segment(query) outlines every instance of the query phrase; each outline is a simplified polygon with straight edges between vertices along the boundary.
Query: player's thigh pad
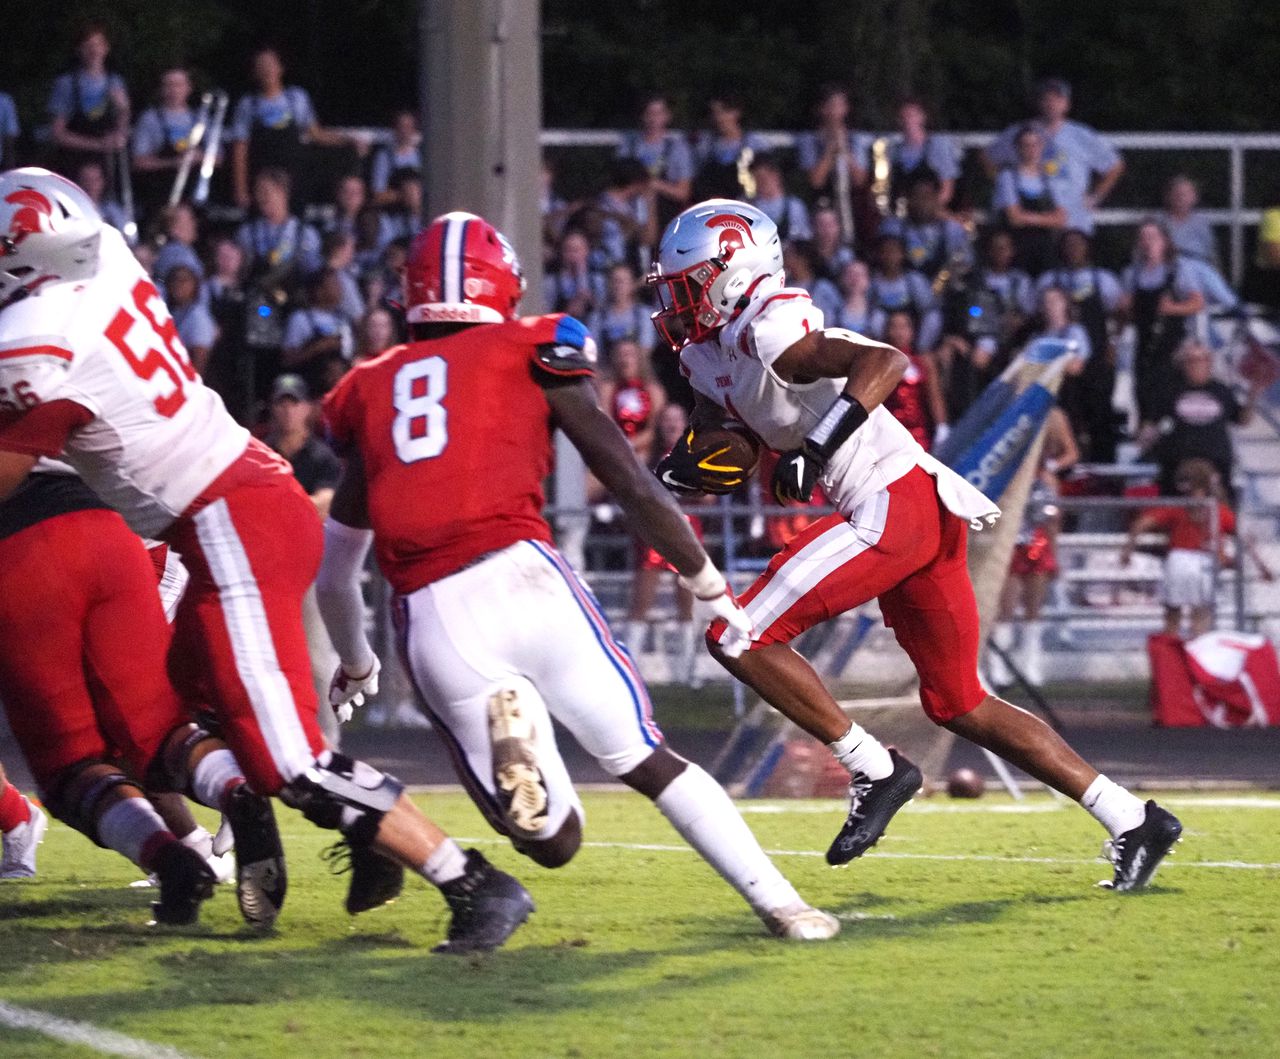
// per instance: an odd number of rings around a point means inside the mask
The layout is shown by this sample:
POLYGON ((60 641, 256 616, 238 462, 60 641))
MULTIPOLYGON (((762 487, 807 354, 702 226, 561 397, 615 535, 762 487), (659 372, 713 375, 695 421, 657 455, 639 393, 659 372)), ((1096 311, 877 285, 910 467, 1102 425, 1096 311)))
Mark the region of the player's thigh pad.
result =
POLYGON ((547 790, 547 816, 543 834, 555 835, 571 810, 583 814, 559 750, 543 694, 518 670, 517 645, 524 639, 528 615, 521 611, 521 599, 494 595, 493 571, 483 567, 501 560, 501 556, 404 597, 396 602, 401 651, 414 686, 448 749, 461 782, 491 825, 503 834, 514 833, 496 789, 489 712, 495 697, 514 693, 523 714, 532 722, 538 766, 547 790))

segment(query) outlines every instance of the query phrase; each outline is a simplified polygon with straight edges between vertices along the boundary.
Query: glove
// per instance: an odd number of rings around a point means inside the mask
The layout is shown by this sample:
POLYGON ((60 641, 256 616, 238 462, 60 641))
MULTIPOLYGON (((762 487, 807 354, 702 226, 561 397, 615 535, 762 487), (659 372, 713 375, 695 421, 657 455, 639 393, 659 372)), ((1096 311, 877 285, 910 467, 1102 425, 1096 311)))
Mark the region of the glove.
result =
POLYGON ((693 432, 689 432, 679 440, 668 454, 661 459, 654 469, 654 473, 665 487, 676 496, 688 498, 703 495, 703 491, 700 485, 700 474, 697 462, 690 450, 688 442, 693 432))
POLYGON ((775 468, 772 485, 774 497, 779 504, 785 504, 789 501, 808 503, 825 464, 824 460, 805 447, 782 454, 775 468))
POLYGON ((702 570, 692 577, 680 577, 679 582, 694 595, 694 620, 708 625, 717 620, 725 620, 727 629, 720 642, 719 647, 727 657, 736 658, 749 648, 752 641, 754 630, 751 620, 735 600, 722 574, 708 559, 702 570))
POLYGON ((375 655, 367 673, 362 676, 350 674, 342 663, 338 666, 331 681, 329 691, 329 702, 340 722, 345 723, 351 719, 355 707, 363 705, 366 693, 373 696, 378 690, 378 678, 381 666, 375 655))

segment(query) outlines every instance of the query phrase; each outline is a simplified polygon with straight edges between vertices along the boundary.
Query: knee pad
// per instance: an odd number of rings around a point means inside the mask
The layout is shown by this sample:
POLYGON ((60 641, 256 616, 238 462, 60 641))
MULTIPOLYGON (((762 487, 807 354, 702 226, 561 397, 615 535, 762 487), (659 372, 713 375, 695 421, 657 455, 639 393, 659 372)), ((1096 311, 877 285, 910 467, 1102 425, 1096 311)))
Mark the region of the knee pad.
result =
POLYGON ((196 723, 187 723, 176 728, 167 736, 147 770, 146 787, 148 791, 158 793, 176 793, 189 794, 192 775, 190 763, 193 750, 202 742, 217 738, 196 723))
POLYGON ((280 793, 281 801, 302 812, 309 821, 325 829, 338 830, 353 844, 366 845, 373 840, 383 817, 394 805, 404 790, 403 783, 363 762, 332 751, 325 751, 305 773, 286 784, 280 793))
POLYGON ((83 834, 100 847, 106 848, 97 832, 98 808, 105 796, 113 790, 126 786, 141 790, 140 784, 130 778, 111 762, 101 759, 86 759, 71 766, 60 775, 45 801, 53 816, 83 834))

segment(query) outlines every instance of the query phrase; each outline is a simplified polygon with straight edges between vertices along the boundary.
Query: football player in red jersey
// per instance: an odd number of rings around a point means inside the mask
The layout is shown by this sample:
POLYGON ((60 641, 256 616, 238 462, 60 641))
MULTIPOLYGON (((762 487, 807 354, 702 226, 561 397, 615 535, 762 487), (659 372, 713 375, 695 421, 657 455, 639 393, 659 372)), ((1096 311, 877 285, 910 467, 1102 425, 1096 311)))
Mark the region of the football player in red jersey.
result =
POLYGON ((670 751, 653 721, 647 694, 627 650, 615 640, 593 595, 556 549, 542 513, 542 483, 551 466, 553 429, 562 429, 622 507, 637 532, 671 561, 697 600, 703 622, 716 617, 727 625, 728 650, 747 644, 751 628, 680 511, 637 460, 624 434, 598 406, 593 385, 595 346, 582 323, 563 314, 517 318, 524 281, 507 239, 477 215, 450 212, 434 221, 413 243, 405 277, 410 340, 355 368, 325 399, 326 421, 347 462, 326 526, 326 552, 317 586, 321 608, 341 661, 330 695, 336 707, 357 702, 376 682, 379 665, 365 637, 358 578, 370 544, 395 591, 394 611, 402 656, 422 703, 450 750, 460 778, 490 824, 543 867, 563 866, 580 847, 583 812, 555 743, 551 717, 557 718, 608 772, 652 799, 681 835, 745 898, 774 934, 800 940, 832 937, 839 921, 807 905, 770 862, 724 792, 705 771, 670 751))
MULTIPOLYGON (((285 462, 240 427, 192 368, 166 307, 118 232, 104 225, 82 189, 42 169, 17 169, 0 175, 0 399, 0 498, 17 488, 39 455, 61 456, 138 534, 162 540, 177 552, 192 577, 177 610, 172 661, 188 701, 208 702, 255 792, 279 796, 320 826, 339 830, 351 851, 352 879, 347 908, 358 911, 398 889, 406 866, 439 886, 454 913, 444 951, 462 952, 499 946, 528 917, 532 902, 518 882, 475 854, 470 860, 412 804, 399 780, 324 747, 301 615, 302 599, 314 578, 323 547, 319 518, 285 462)), ((273 919, 285 892, 282 855, 251 864, 263 913, 273 919)))

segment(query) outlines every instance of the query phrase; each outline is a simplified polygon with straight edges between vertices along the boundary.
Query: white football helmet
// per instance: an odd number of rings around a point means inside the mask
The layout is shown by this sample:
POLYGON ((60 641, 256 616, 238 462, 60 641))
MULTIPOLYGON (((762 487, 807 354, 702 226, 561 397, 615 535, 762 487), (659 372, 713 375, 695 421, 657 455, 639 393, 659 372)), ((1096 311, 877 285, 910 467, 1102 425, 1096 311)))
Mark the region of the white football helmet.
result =
POLYGON ((668 224, 659 243, 657 259, 646 283, 656 288, 661 308, 651 318, 660 335, 677 350, 687 343, 702 341, 715 329, 727 323, 750 304, 753 294, 764 279, 779 274, 783 267, 781 243, 776 225, 765 213, 748 203, 727 199, 710 199, 686 209, 668 224))
POLYGON ((6 301, 19 291, 34 293, 46 285, 90 279, 98 270, 100 238, 103 222, 91 198, 77 185, 43 168, 27 167, 0 173, 0 302, 6 301))

